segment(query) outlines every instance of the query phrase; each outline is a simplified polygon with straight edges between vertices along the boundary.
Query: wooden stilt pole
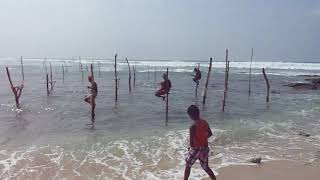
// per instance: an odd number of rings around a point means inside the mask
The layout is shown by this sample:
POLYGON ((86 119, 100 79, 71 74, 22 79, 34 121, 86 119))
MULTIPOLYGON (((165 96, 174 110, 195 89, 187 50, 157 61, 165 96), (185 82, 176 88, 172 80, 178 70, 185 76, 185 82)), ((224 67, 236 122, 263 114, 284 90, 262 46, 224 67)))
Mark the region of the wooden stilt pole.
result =
POLYGON ((21 68, 22 74, 22 78, 24 82, 25 77, 24 79, 24 68, 23 59, 21 55, 21 66, 22 70, 21 68))
POLYGON ((207 78, 204 91, 203 101, 202 102, 203 106, 204 106, 206 101, 206 97, 208 86, 210 76, 212 65, 212 58, 210 58, 209 68, 207 76, 207 78))
MULTIPOLYGON (((169 92, 167 92, 166 97, 166 126, 168 126, 168 117, 169 103, 169 92)), ((167 76, 169 80, 169 72, 167 67, 167 76)))
POLYGON ((115 72, 114 70, 115 82, 115 102, 117 102, 118 98, 118 84, 117 69, 117 53, 115 56, 114 67, 115 72))
POLYGON ((11 79, 10 73, 8 67, 6 67, 7 74, 8 78, 11 88, 12 91, 15 97, 16 106, 19 110, 20 109, 20 105, 19 101, 22 91, 23 87, 23 83, 20 87, 15 88, 17 87, 14 87, 11 79))
POLYGON ((226 87, 228 91, 229 76, 230 62, 229 60, 227 63, 227 77, 226 82, 227 80, 226 84, 227 86, 226 87))
POLYGON ((225 74, 225 79, 224 90, 223 103, 222 110, 224 113, 226 102, 227 93, 228 83, 228 49, 226 49, 226 59, 225 74))
POLYGON ((156 69, 156 65, 155 63, 154 70, 154 86, 156 92, 157 84, 157 76, 156 69))
POLYGON ((79 71, 82 71, 82 67, 81 58, 79 55, 79 71))
POLYGON ((88 65, 86 63, 86 70, 88 73, 88 65))
POLYGON ((148 79, 149 81, 149 64, 147 67, 147 71, 148 79))
POLYGON ((49 76, 47 72, 46 75, 46 79, 47 93, 48 97, 50 93, 49 88, 49 76))
POLYGON ((53 87, 53 81, 52 68, 51 61, 50 64, 50 80, 51 90, 49 91, 52 91, 53 87))
POLYGON ((62 69, 63 81, 64 83, 64 73, 65 75, 64 69, 64 65, 62 63, 62 69))
MULTIPOLYGON (((91 73, 91 79, 92 77, 91 86, 91 93, 92 97, 94 95, 93 91, 95 90, 93 89, 95 80, 94 77, 93 64, 90 65, 91 73)), ((91 98, 94 99, 94 102, 91 102, 91 111, 92 123, 94 123, 95 111, 95 106, 96 106, 94 97, 91 98)))
POLYGON ((84 79, 84 74, 83 70, 83 66, 80 62, 80 67, 82 78, 82 82, 84 79))
POLYGON ((64 60, 64 64, 65 66, 66 72, 68 72, 68 68, 66 62, 64 60))
POLYGON ((100 61, 98 61, 98 66, 99 78, 101 77, 100 68, 100 61))
POLYGON ((126 59, 126 60, 128 67, 129 78, 128 81, 129 91, 131 94, 131 70, 129 62, 127 58, 126 59))
MULTIPOLYGON (((198 87, 200 82, 196 84, 195 95, 196 97, 197 95, 198 87)), ((198 63, 198 66, 197 68, 200 72, 200 63, 198 63)))
POLYGON ((265 70, 266 69, 262 68, 263 75, 267 85, 267 91, 266 102, 269 102, 269 98, 270 86, 267 76, 265 72, 265 70))
POLYGON ((250 64, 249 75, 249 84, 248 93, 250 97, 251 89, 251 74, 252 70, 251 72, 252 65, 253 55, 253 49, 252 47, 251 56, 250 64))
POLYGON ((135 87, 136 81, 136 68, 137 67, 133 66, 133 71, 134 75, 133 73, 134 77, 134 81, 133 84, 135 87))

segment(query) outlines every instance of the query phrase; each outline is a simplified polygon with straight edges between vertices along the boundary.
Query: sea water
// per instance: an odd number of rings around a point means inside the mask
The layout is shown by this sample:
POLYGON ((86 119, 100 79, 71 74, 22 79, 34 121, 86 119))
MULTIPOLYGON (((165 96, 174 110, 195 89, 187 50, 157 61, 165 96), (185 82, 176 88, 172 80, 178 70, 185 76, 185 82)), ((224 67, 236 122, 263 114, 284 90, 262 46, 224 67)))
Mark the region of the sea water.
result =
MULTIPOLYGON (((197 104, 201 110, 201 116, 209 122, 214 135, 209 139, 210 153, 210 166, 215 170, 231 164, 247 163, 250 158, 261 156, 263 160, 282 159, 291 159, 319 165, 320 153, 320 92, 315 90, 295 90, 283 85, 290 83, 304 81, 304 75, 320 75, 320 63, 268 62, 253 62, 252 69, 251 96, 248 95, 249 62, 231 62, 228 92, 225 111, 221 112, 224 86, 224 70, 225 62, 213 62, 208 88, 206 106, 202 106, 202 97, 208 69, 208 61, 130 61, 131 65, 136 65, 136 84, 129 94, 128 85, 128 67, 123 59, 118 59, 119 90, 117 103, 115 104, 113 60, 100 60, 100 78, 98 71, 98 62, 91 60, 82 60, 84 79, 82 77, 78 60, 48 60, 44 63, 42 59, 24 59, 25 80, 21 100, 21 110, 17 110, 4 67, 9 67, 14 84, 19 85, 22 81, 20 59, 2 59, 0 65, 0 179, 70 179, 74 178, 95 179, 182 179, 185 163, 184 159, 188 148, 189 128, 192 123, 185 111, 190 104, 197 104), (87 65, 89 70, 92 62, 94 63, 94 74, 99 90, 96 102, 96 117, 94 127, 86 125, 91 122, 89 105, 82 100, 88 92, 87 65), (169 98, 169 125, 165 127, 165 102, 153 95, 167 67, 169 67, 169 77, 172 83, 172 88, 169 98), (56 81, 52 94, 47 96, 45 79, 46 67, 49 73, 49 61, 53 64, 53 80, 56 81), (197 96, 195 92, 195 85, 190 74, 199 62, 202 76, 197 96), (266 86, 261 70, 264 66, 271 85, 270 103, 266 103, 266 86), (67 65, 64 82, 62 78, 62 64, 67 65), (311 134, 309 138, 297 135, 301 131, 311 134)), ((191 173, 191 179, 200 179, 207 176, 197 162, 191 173)))

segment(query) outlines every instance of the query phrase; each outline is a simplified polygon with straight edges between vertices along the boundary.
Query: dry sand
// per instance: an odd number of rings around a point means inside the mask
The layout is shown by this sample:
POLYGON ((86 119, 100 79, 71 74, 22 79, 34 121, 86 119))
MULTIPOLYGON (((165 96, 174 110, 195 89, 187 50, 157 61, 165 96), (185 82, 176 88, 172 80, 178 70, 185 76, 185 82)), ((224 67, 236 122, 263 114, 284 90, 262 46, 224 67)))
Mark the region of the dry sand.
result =
POLYGON ((306 165, 300 162, 292 161, 269 161, 271 162, 266 162, 259 165, 235 165, 226 167, 219 170, 219 176, 216 178, 219 180, 320 180, 320 167, 310 165, 306 165))

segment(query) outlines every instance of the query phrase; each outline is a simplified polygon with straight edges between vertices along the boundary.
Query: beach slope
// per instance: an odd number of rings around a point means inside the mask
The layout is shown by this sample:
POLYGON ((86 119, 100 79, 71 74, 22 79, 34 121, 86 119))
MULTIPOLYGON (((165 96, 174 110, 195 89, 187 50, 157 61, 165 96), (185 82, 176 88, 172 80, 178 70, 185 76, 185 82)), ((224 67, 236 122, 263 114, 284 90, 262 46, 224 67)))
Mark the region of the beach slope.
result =
POLYGON ((269 179, 276 180, 299 180, 303 179, 312 180, 320 180, 320 167, 316 167, 311 165, 306 165, 302 163, 293 161, 269 161, 271 162, 266 162, 259 165, 236 165, 230 166, 223 168, 219 171, 219 175, 216 179, 223 180, 271 180, 269 179))

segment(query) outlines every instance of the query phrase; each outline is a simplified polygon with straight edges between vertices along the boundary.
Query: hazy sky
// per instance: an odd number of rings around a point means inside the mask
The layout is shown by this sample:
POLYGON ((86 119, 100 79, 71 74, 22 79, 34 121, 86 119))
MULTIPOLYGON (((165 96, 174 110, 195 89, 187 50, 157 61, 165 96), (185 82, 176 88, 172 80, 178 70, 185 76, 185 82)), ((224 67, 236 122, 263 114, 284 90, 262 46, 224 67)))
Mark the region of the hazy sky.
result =
POLYGON ((16 57, 21 55, 29 57, 42 57, 47 56, 62 57, 83 56, 100 57, 112 57, 114 53, 118 53, 120 57, 150 59, 207 59, 211 56, 220 59, 224 57, 225 48, 229 48, 231 59, 236 60, 245 60, 250 57, 251 47, 255 47, 255 58, 259 60, 283 60, 306 61, 320 61, 320 0, 314 0, 182 0, 0 0, 0 57, 16 57))

